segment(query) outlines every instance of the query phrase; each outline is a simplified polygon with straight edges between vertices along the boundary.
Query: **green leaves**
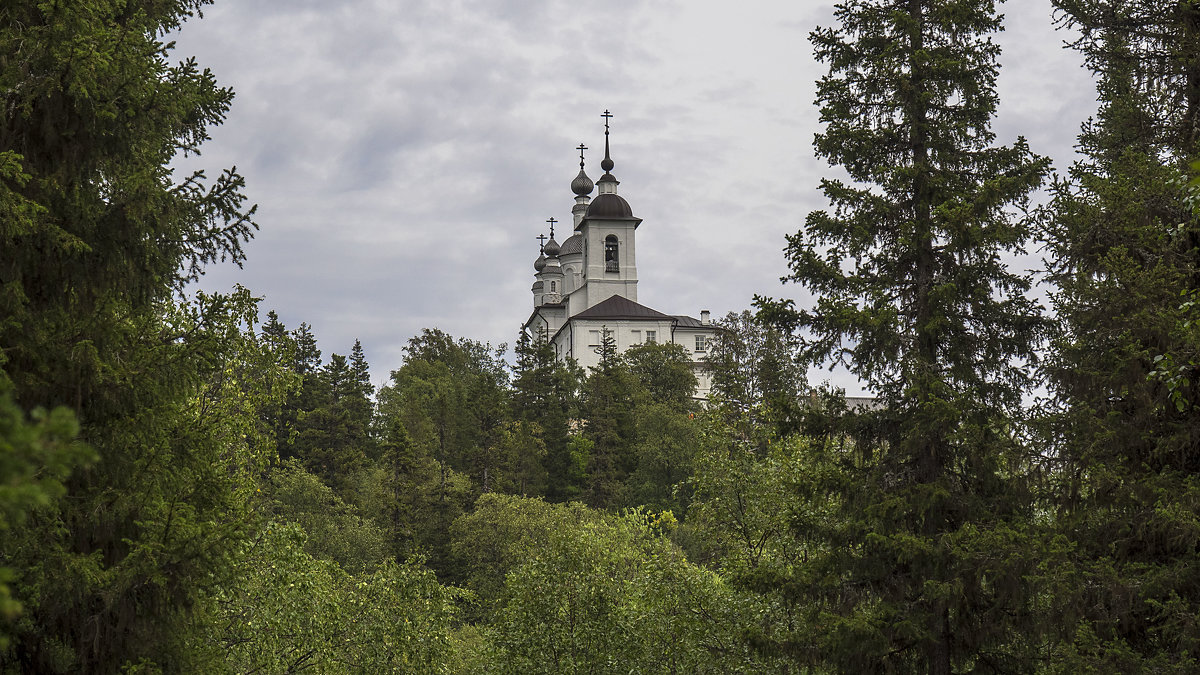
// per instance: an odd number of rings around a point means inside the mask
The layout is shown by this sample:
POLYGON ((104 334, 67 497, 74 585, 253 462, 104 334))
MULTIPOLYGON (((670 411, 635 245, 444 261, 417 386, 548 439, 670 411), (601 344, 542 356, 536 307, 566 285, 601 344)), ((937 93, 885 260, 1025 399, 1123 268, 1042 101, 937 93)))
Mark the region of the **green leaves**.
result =
POLYGON ((228 584, 215 587, 200 602, 177 650, 196 672, 292 672, 311 668, 322 672, 357 671, 384 673, 441 673, 449 651, 449 630, 456 593, 441 586, 418 558, 402 565, 388 560, 371 572, 351 576, 333 562, 315 559, 303 551, 307 537, 298 526, 270 523, 235 557, 228 584))
MULTIPOLYGON (((690 672, 754 672, 755 664, 733 638, 735 609, 728 591, 715 575, 689 563, 661 532, 672 520, 653 513, 631 511, 620 517, 587 512, 582 520, 565 518, 570 507, 515 502, 503 508, 556 514, 557 525, 530 530, 521 554, 506 576, 501 604, 491 632, 494 666, 501 673, 626 672, 637 673, 690 672)), ((492 509, 501 505, 481 505, 481 509, 492 509)))

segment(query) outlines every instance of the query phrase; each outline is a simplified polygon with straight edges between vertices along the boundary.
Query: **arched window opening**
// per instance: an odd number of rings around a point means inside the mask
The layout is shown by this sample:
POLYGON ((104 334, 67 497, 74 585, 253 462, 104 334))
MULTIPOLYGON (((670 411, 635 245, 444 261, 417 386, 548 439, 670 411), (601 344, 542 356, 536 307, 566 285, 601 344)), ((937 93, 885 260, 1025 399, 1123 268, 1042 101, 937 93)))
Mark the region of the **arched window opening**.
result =
POLYGON ((619 272, 618 246, 618 241, 616 235, 608 235, 605 240, 605 268, 606 272, 619 272))

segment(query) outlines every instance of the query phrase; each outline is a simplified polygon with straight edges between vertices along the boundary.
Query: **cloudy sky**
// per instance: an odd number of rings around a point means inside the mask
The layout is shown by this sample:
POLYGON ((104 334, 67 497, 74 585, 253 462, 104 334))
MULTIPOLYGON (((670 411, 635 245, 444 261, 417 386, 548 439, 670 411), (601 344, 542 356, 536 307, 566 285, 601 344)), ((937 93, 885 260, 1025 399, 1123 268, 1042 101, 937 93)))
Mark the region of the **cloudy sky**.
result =
MULTIPOLYGON (((667 313, 718 316, 748 308, 754 293, 806 299, 801 287, 782 284, 784 234, 797 230, 808 211, 826 206, 816 186, 828 167, 812 155, 812 137, 820 128, 813 83, 826 69, 813 61, 807 36, 814 27, 832 24, 832 3, 798 0, 609 0, 587 3, 552 0, 220 0, 177 34, 176 59, 192 55, 238 94, 226 124, 216 128, 197 163, 214 173, 234 164, 245 177, 261 230, 248 246, 246 267, 212 266, 202 285, 214 291, 245 284, 290 327, 310 323, 324 352, 347 353, 356 337, 362 341, 377 385, 402 363, 402 345, 426 326, 494 344, 512 343, 532 308, 533 263, 547 217, 569 222, 579 142, 589 145, 588 174, 597 179, 603 144, 603 110, 612 110, 612 150, 621 192, 644 222, 638 231, 639 301, 667 313)), ((1061 170, 1070 163, 1079 123, 1095 110, 1093 83, 1053 25, 1049 0, 1008 0, 999 86, 1002 103, 994 128, 1001 144, 1023 135, 1061 170)), ((856 384, 837 372, 832 379, 855 394, 856 384)))

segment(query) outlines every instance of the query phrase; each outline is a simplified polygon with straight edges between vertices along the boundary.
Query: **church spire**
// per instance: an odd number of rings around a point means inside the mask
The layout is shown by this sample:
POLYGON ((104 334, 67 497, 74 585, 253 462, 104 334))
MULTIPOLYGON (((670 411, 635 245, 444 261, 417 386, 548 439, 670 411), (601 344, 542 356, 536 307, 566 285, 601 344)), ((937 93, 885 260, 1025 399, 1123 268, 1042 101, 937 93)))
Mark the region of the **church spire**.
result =
POLYGON ((601 116, 605 119, 605 156, 601 163, 601 167, 605 172, 598 181, 599 190, 600 194, 615 194, 617 191, 616 187, 620 182, 612 175, 611 171, 615 164, 611 158, 609 137, 610 133, 610 129, 609 120, 614 116, 606 109, 601 116))

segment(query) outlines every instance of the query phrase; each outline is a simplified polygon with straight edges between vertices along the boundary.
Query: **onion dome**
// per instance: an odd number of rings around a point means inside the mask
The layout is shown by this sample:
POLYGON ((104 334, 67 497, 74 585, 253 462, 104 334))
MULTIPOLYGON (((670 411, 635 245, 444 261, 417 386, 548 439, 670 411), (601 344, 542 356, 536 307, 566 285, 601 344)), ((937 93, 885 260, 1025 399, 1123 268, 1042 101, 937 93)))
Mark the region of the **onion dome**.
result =
POLYGON ((547 264, 547 260, 546 256, 542 253, 534 263, 534 268, 536 272, 541 272, 545 268, 547 264))
POLYGON ((594 183, 586 174, 584 170, 585 163, 584 160, 584 151, 588 149, 582 142, 577 148, 580 152, 580 171, 577 177, 572 181, 571 186, 572 192, 578 197, 585 197, 591 194, 594 187, 594 183))
POLYGON ((571 183, 571 189, 574 194, 581 197, 590 195, 594 187, 593 181, 589 178, 581 167, 579 174, 571 183))
POLYGON ((543 250, 546 257, 549 258, 556 258, 560 251, 560 246, 552 236, 546 243, 543 250))

